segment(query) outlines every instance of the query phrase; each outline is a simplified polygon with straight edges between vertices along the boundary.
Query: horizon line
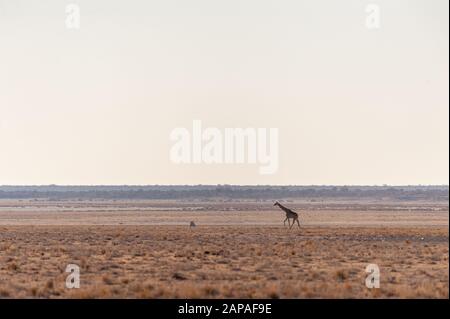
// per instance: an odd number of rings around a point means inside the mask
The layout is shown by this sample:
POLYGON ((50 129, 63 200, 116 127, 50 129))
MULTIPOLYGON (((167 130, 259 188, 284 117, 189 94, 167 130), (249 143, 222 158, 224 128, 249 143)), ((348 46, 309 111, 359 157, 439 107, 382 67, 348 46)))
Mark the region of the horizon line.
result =
POLYGON ((254 186, 297 187, 327 187, 331 186, 348 187, 368 187, 366 186, 375 187, 419 187, 417 186, 426 187, 431 187, 436 186, 445 187, 449 187, 449 184, 225 184, 227 183, 222 184, 217 184, 4 184, 0 185, 0 187, 106 187, 139 187, 160 186, 164 187, 177 186, 189 186, 193 187, 198 186, 254 186))

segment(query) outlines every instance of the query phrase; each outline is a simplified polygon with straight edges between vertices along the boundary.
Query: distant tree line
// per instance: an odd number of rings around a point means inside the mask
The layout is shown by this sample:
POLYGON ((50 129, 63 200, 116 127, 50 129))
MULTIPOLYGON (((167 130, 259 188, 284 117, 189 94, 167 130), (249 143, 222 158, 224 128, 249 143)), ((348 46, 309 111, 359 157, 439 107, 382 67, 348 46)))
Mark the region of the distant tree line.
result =
POLYGON ((263 186, 205 185, 189 186, 59 186, 52 185, 48 186, 0 186, 0 199, 48 199, 52 200, 65 199, 175 199, 251 199, 255 200, 292 199, 346 198, 350 199, 369 198, 404 200, 408 201, 423 200, 448 201, 449 197, 449 186, 443 186, 263 186))

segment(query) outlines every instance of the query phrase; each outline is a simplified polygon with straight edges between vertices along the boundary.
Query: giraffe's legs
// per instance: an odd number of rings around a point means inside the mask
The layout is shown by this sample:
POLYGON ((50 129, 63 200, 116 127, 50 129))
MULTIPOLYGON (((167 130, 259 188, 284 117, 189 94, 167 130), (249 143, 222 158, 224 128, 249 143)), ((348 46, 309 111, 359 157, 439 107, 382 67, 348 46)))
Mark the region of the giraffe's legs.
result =
POLYGON ((294 226, 295 220, 294 218, 293 221, 289 228, 290 229, 294 226))
POLYGON ((287 216, 286 219, 284 221, 284 226, 286 226, 285 222, 286 222, 287 219, 289 225, 289 220, 287 216))
POLYGON ((300 224, 298 218, 296 220, 297 222, 297 226, 298 224, 299 229, 301 229, 300 224))

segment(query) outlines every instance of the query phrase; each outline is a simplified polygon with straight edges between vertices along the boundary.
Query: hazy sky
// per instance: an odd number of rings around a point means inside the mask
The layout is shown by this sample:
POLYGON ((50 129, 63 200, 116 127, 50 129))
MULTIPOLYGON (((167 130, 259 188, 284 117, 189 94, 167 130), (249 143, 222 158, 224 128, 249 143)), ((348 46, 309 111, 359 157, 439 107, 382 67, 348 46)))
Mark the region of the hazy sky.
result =
POLYGON ((0 184, 374 184, 449 184, 449 86, 448 0, 342 0, 206 0, 124 1, 102 0, 64 1, 0 0, 0 184), (174 164, 169 160, 170 132, 177 127, 192 129, 193 120, 201 120, 203 125, 220 129, 237 127, 279 128, 279 169, 274 175, 260 175, 256 164, 174 164), (65 6, 70 3, 77 3, 81 10, 80 30, 67 29, 65 6), (380 29, 366 28, 366 6, 372 2, 380 7, 380 29))

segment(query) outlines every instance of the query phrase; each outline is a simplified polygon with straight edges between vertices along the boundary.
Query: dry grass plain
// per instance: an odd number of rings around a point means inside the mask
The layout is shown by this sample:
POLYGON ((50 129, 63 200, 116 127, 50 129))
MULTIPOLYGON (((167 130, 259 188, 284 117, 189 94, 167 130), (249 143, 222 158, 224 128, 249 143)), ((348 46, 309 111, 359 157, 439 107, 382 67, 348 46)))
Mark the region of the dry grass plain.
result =
POLYGON ((191 207, 177 203, 78 203, 4 202, 0 203, 0 297, 5 298, 449 298, 449 260, 448 205, 375 205, 321 204, 293 203, 289 205, 299 211, 302 228, 289 230, 283 227, 283 214, 267 204, 255 203, 195 205, 191 207), (77 289, 65 289, 66 264, 79 264, 81 271, 81 287, 77 289), (365 266, 373 263, 379 266, 381 274, 381 289, 368 289, 365 285, 365 266), (192 230, 187 226, 189 220, 195 220, 199 227, 192 230))

